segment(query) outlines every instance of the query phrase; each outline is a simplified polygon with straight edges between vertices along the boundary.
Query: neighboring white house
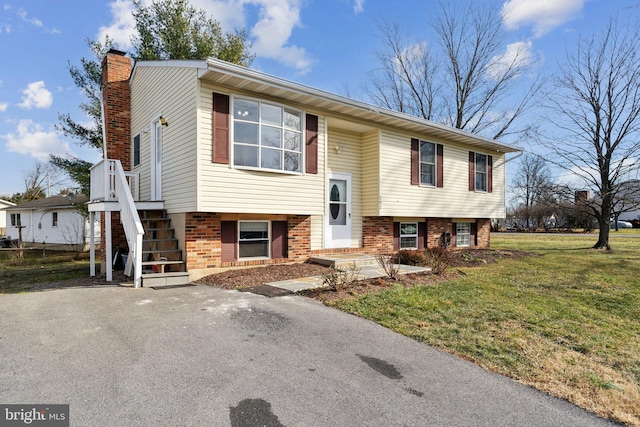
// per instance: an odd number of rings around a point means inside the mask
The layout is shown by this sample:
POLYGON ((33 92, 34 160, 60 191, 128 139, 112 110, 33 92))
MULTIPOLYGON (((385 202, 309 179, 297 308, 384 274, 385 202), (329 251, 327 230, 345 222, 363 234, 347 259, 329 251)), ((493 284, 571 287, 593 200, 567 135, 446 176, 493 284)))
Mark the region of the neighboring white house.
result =
POLYGON ((11 202, 1 199, 0 200, 0 236, 4 236, 6 233, 6 228, 7 220, 6 222, 7 215, 5 210, 4 209, 8 207, 15 206, 15 204, 11 202))
MULTIPOLYGON (((89 243, 90 226, 89 219, 76 209, 75 204, 84 204, 88 198, 83 195, 77 195, 73 199, 66 196, 53 196, 5 208, 7 219, 7 237, 14 239, 21 238, 25 246, 38 247, 44 246, 48 248, 59 250, 86 250, 89 243)), ((97 220, 93 225, 97 237, 100 233, 100 224, 97 220)))

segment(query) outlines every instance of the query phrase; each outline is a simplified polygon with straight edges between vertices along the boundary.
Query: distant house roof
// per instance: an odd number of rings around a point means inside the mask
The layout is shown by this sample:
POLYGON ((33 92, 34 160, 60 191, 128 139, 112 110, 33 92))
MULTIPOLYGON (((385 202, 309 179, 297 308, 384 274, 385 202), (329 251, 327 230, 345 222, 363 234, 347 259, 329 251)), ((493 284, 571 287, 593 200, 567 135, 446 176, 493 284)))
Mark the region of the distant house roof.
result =
MULTIPOLYGON (((0 206, 15 206, 15 203, 13 203, 9 201, 2 199, 0 199, 0 206)), ((0 209, 2 209, 1 207, 0 209)))
POLYGON ((6 211, 15 210, 50 209, 55 208, 72 208, 74 205, 83 204, 88 201, 88 197, 83 194, 76 195, 72 202, 68 196, 56 196, 48 197, 12 206, 5 208, 6 211))

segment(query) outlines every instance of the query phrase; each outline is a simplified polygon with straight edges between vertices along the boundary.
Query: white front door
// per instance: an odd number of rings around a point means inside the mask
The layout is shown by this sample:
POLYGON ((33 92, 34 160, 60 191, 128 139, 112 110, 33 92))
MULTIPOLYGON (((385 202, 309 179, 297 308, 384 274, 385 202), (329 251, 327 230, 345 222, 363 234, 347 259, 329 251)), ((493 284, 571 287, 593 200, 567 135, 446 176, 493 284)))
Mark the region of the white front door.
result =
POLYGON ((329 177, 327 193, 325 248, 346 248, 351 247, 351 174, 345 173, 330 173, 329 177))
POLYGON ((151 196, 152 200, 162 200, 162 126, 159 120, 152 125, 153 131, 151 141, 151 196))

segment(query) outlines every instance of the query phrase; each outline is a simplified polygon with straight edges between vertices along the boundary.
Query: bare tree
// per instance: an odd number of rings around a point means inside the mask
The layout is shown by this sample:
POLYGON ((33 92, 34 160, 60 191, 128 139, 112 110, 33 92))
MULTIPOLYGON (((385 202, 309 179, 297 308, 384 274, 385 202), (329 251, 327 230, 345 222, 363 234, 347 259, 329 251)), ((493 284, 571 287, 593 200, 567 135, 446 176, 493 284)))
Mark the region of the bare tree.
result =
POLYGON ((34 164, 33 168, 29 169, 23 170, 24 192, 20 193, 16 193, 10 197, 11 201, 18 204, 46 197, 52 188, 55 193, 59 190, 63 180, 59 179, 56 169, 46 162, 39 161, 34 164))
POLYGON ((563 168, 584 183, 582 188, 591 189, 595 195, 584 205, 598 222, 599 236, 594 248, 609 249, 609 229, 616 199, 622 190, 622 183, 638 176, 639 167, 640 146, 638 142, 640 127, 640 39, 636 25, 612 19, 601 34, 580 38, 574 50, 568 53, 554 82, 553 90, 549 98, 551 113, 548 118, 557 130, 556 136, 544 142, 553 153, 549 160, 563 168))
POLYGON ((531 130, 527 126, 515 129, 514 123, 531 107, 540 82, 534 69, 535 63, 527 42, 517 42, 508 44, 501 14, 497 4, 491 5, 481 2, 451 2, 450 6, 442 5, 431 26, 432 38, 427 41, 413 41, 403 35, 397 23, 381 22, 378 26, 382 47, 377 53, 379 67, 373 74, 367 94, 373 102, 385 107, 449 125, 453 127, 497 139, 511 134, 531 130), (516 91, 516 85, 525 79, 529 79, 529 84, 523 93, 516 91), (508 99, 513 99, 516 94, 517 101, 511 104, 508 99))
POLYGON ((531 154, 525 154, 519 162, 519 166, 512 181, 512 186, 517 200, 521 203, 522 209, 518 210, 528 229, 532 226, 532 216, 538 216, 535 226, 539 226, 540 216, 543 216, 548 207, 549 191, 552 185, 550 174, 546 161, 541 157, 531 154))

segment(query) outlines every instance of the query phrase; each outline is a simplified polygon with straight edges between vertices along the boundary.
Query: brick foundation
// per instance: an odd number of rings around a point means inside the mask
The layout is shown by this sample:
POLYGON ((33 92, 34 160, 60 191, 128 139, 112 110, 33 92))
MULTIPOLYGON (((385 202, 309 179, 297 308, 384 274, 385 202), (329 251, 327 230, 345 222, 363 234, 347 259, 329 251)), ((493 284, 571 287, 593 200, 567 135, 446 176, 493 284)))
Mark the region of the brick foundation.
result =
POLYGON ((187 270, 221 267, 221 220, 219 215, 208 213, 187 213, 185 216, 185 240, 184 244, 187 270))
POLYGON ((287 230, 288 258, 273 259, 241 260, 222 262, 221 219, 220 215, 209 213, 186 213, 185 218, 185 256, 188 270, 224 267, 261 265, 291 262, 303 262, 308 259, 311 251, 310 246, 311 221, 309 216, 290 215, 287 219, 287 230))
POLYGON ((427 218, 427 227, 426 246, 429 248, 436 247, 440 247, 441 243, 441 236, 445 231, 451 233, 452 241, 450 247, 454 247, 453 236, 453 223, 451 219, 445 218, 427 218))
POLYGON ((310 216, 289 215, 287 219, 288 237, 288 261, 301 262, 305 261, 309 258, 311 243, 311 220, 310 216))
POLYGON ((490 238, 491 226, 490 219, 476 219, 477 235, 477 248, 490 248, 490 238))
MULTIPOLYGON (((311 232, 311 220, 309 216, 291 215, 287 216, 287 232, 288 258, 282 259, 273 259, 241 260, 222 262, 221 225, 221 215, 210 213, 191 213, 185 214, 185 255, 188 270, 241 266, 255 266, 279 263, 294 262, 305 262, 310 256, 334 253, 365 253, 372 254, 393 252, 393 217, 363 217, 363 238, 364 246, 360 248, 310 250, 311 232)), ((447 230, 453 236, 453 229, 454 225, 451 219, 444 218, 428 218, 427 223, 427 247, 439 247, 442 233, 447 230)), ((478 235, 477 239, 478 247, 484 248, 489 247, 490 235, 490 221, 486 219, 477 219, 477 225, 478 235)), ((453 248, 456 242, 452 242, 453 248)))
POLYGON ((393 217, 363 217, 363 248, 365 253, 388 253, 393 252, 393 217))

